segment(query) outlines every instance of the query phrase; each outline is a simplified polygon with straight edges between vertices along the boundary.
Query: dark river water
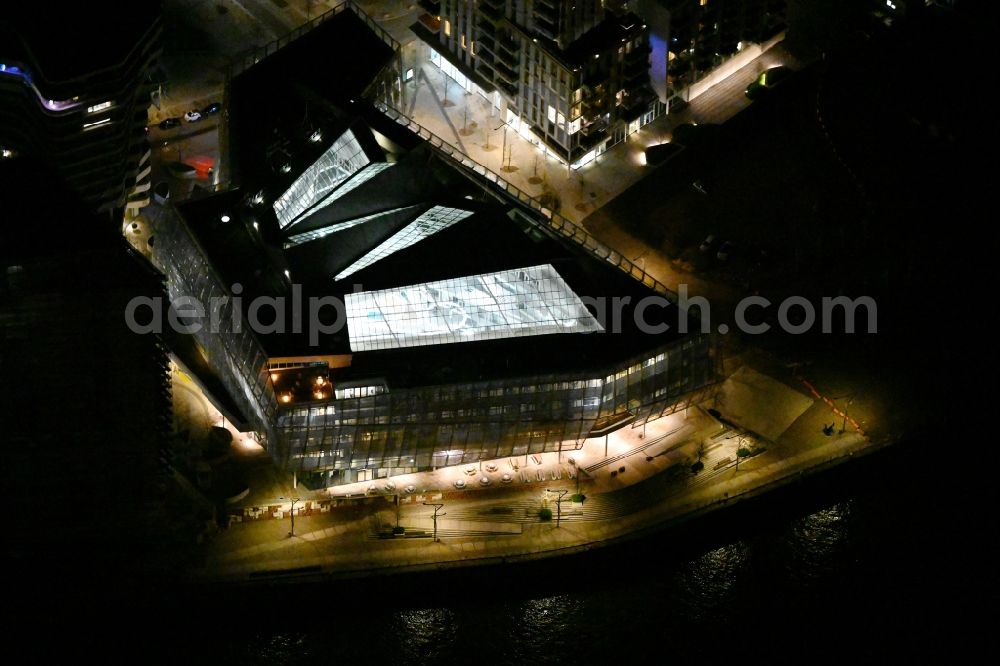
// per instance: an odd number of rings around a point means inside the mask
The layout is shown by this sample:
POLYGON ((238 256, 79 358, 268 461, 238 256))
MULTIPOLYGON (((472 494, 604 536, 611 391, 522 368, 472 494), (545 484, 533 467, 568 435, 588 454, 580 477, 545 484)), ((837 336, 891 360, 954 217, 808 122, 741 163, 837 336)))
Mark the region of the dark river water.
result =
POLYGON ((960 483, 948 484, 929 448, 915 443, 901 446, 714 515, 633 543, 585 555, 535 564, 268 590, 239 599, 218 630, 199 637, 197 651, 216 663, 302 664, 337 663, 612 663, 619 661, 651 663, 759 659, 836 663, 952 655, 971 645, 976 621, 993 616, 996 578, 986 556, 992 525, 979 521, 969 506, 982 499, 960 483))

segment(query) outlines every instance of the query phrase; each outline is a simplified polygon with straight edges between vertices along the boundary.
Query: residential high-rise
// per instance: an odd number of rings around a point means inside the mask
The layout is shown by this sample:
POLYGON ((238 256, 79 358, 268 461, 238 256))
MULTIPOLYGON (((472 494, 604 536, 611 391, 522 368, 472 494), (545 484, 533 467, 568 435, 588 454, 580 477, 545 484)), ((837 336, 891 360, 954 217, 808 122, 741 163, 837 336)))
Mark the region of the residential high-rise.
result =
POLYGON ((665 101, 680 94, 721 64, 750 45, 763 43, 779 34, 785 27, 785 21, 787 0, 637 0, 637 10, 648 20, 653 44, 653 70, 654 84, 665 101))
POLYGON ((432 61, 471 92, 478 92, 494 104, 507 126, 544 147, 562 161, 580 166, 658 115, 663 110, 649 84, 649 43, 645 22, 633 13, 611 10, 598 0, 442 0, 438 19, 426 16, 413 30, 432 47, 432 61))
POLYGON ((43 162, 94 210, 110 212, 125 207, 138 208, 148 203, 149 178, 148 147, 144 129, 153 85, 151 75, 158 58, 161 27, 158 2, 140 0, 123 4, 110 4, 103 10, 89 3, 59 7, 57 21, 38 20, 38 8, 28 3, 13 3, 0 14, 0 151, 3 159, 31 156, 43 162))

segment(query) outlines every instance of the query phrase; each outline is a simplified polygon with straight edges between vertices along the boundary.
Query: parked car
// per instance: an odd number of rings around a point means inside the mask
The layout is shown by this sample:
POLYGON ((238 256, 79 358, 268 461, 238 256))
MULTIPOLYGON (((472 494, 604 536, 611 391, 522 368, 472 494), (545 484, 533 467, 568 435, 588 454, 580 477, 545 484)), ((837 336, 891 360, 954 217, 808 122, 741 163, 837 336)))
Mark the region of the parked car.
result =
POLYGON ((172 118, 168 118, 160 122, 158 126, 162 130, 167 130, 181 126, 181 119, 174 117, 172 118))
POLYGON ((205 106, 201 111, 202 116, 212 115, 218 113, 221 109, 221 103, 215 102, 205 106))
POLYGON ((190 123, 195 122, 201 120, 202 116, 200 112, 196 110, 190 110, 184 114, 184 120, 190 123))
POLYGON ((716 239, 715 234, 710 234, 704 240, 699 247, 700 252, 708 252, 715 245, 716 239))
POLYGON ((731 256, 735 248, 735 244, 730 241, 725 241, 720 247, 715 258, 722 262, 726 262, 731 256))

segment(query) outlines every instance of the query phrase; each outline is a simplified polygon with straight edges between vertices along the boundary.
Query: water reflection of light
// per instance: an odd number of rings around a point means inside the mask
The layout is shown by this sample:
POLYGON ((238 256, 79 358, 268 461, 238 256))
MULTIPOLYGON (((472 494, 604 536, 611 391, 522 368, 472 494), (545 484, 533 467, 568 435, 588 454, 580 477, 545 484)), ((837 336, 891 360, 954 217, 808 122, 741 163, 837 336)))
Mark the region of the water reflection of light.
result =
POLYGON ((409 610, 400 612, 397 617, 399 642, 405 658, 424 662, 436 653, 447 652, 456 635, 454 629, 459 620, 451 610, 440 608, 409 610))
POLYGON ((707 611, 728 601, 736 592, 736 584, 749 573, 750 548, 742 541, 715 549, 684 565, 677 580, 686 592, 685 596, 691 600, 693 605, 691 612, 696 614, 701 610, 707 611))
POLYGON ((824 578, 828 571, 839 566, 840 555, 848 544, 849 538, 849 530, 850 502, 843 502, 816 512, 795 522, 792 526, 790 538, 791 552, 785 565, 788 571, 801 581, 824 578))
MULTIPOLYGON (((521 618, 518 631, 530 644, 545 644, 557 651, 568 649, 571 644, 579 638, 577 632, 581 608, 581 599, 574 595, 559 595, 557 596, 528 600, 521 604, 521 618)), ((523 653, 516 648, 511 656, 515 664, 538 658, 529 652, 523 653)))

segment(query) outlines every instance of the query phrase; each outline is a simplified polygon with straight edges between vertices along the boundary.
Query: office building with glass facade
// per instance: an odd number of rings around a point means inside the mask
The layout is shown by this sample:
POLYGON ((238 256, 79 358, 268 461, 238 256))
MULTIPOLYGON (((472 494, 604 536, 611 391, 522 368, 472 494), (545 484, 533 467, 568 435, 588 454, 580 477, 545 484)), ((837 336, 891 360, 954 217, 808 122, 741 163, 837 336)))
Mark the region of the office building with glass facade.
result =
MULTIPOLYGON (((245 323, 239 331, 226 323, 218 334, 228 341, 198 340, 230 389, 245 394, 237 402, 275 460, 303 480, 332 485, 497 456, 574 449, 617 428, 640 425, 700 400, 718 382, 717 355, 711 335, 678 332, 685 313, 620 267, 582 227, 571 236, 556 231, 547 217, 369 104, 350 98, 317 103, 302 81, 275 80, 266 70, 252 67, 233 81, 230 111, 234 123, 270 129, 242 135, 236 162, 240 187, 179 205, 177 224, 157 245, 165 273, 185 289, 228 299, 222 319, 238 313, 245 323), (264 89, 271 103, 258 103, 264 89)), ((273 73, 306 71, 290 63, 273 73)))

